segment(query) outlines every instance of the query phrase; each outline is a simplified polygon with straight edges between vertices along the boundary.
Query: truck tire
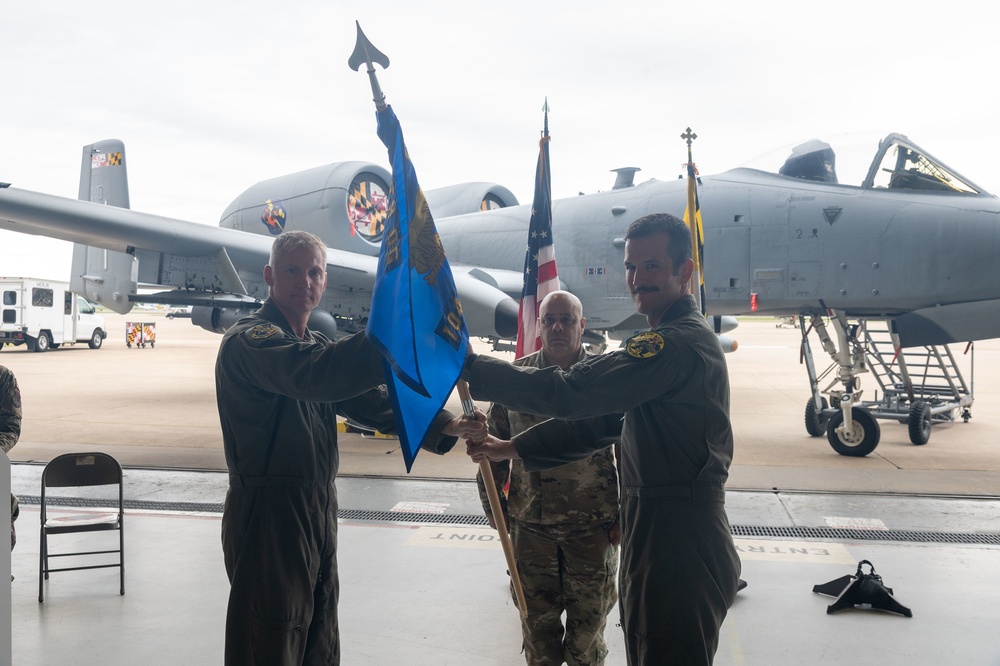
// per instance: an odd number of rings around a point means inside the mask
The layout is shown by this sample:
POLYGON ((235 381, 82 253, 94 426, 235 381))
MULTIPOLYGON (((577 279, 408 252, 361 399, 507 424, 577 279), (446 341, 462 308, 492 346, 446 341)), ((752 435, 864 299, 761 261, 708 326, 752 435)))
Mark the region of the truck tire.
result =
POLYGON ((104 332, 98 328, 94 332, 88 344, 91 349, 100 349, 103 343, 103 340, 105 336, 104 332))
POLYGON ((45 331, 40 331, 39 335, 35 342, 35 347, 34 351, 41 353, 49 350, 51 346, 52 342, 49 332, 45 331))

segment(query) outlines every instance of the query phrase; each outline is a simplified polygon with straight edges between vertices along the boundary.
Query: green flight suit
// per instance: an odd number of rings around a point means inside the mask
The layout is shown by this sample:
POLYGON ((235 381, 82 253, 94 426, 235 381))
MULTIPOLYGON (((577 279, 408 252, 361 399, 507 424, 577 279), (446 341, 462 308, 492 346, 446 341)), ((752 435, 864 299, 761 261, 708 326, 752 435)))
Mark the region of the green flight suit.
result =
POLYGON ((475 399, 499 402, 510 408, 570 419, 625 412, 624 420, 587 421, 595 428, 594 437, 560 437, 560 433, 582 426, 555 420, 546 421, 514 438, 526 469, 542 469, 585 456, 597 435, 621 434, 622 454, 619 464, 622 486, 621 518, 623 534, 620 578, 620 608, 628 661, 631 666, 669 663, 711 664, 717 648, 721 625, 736 596, 740 567, 724 505, 724 488, 733 451, 733 437, 729 417, 729 384, 725 358, 717 338, 689 296, 673 303, 656 329, 630 338, 625 348, 578 363, 566 372, 558 368, 520 369, 502 361, 481 356, 470 357, 463 372, 475 399))
MULTIPOLYGON (((336 558, 338 508, 335 481, 339 465, 336 418, 339 414, 387 433, 396 431, 390 401, 384 385, 382 357, 362 332, 334 343, 318 332, 307 330, 304 338, 298 338, 276 306, 268 300, 261 309, 231 327, 221 341, 216 367, 217 400, 230 479, 222 521, 222 543, 231 589, 227 616, 225 661, 229 666, 312 664, 340 664, 340 649, 337 612, 339 585, 336 558)), ((438 437, 441 428, 453 416, 442 410, 423 446, 442 453, 453 447, 456 437, 438 437)))
MULTIPOLYGON (((0 447, 5 453, 9 453, 20 437, 22 420, 21 397, 18 385, 14 373, 4 366, 0 366, 0 447)), ((16 536, 14 523, 19 513, 18 501, 15 495, 11 494, 11 550, 16 542, 16 536)))

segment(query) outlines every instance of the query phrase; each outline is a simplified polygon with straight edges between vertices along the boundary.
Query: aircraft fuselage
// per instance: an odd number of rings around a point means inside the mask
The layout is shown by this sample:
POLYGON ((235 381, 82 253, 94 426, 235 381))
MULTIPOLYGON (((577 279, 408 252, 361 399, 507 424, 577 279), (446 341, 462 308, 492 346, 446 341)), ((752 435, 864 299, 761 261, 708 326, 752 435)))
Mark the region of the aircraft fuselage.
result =
MULTIPOLYGON (((705 230, 705 277, 708 313, 720 315, 825 313, 828 308, 845 311, 849 316, 890 316, 945 304, 991 300, 1000 297, 1000 274, 986 270, 1000 249, 1000 200, 991 196, 883 190, 811 182, 749 169, 738 169, 702 179, 698 192, 705 230)), ((681 217, 686 207, 686 184, 681 181, 650 181, 631 188, 553 202, 553 234, 560 280, 585 303, 589 327, 611 329, 643 326, 634 319, 635 307, 624 291, 624 232, 633 219, 651 212, 668 212, 681 217)), ((523 244, 530 214, 529 205, 438 220, 438 227, 451 262, 516 271, 523 267, 523 244)))

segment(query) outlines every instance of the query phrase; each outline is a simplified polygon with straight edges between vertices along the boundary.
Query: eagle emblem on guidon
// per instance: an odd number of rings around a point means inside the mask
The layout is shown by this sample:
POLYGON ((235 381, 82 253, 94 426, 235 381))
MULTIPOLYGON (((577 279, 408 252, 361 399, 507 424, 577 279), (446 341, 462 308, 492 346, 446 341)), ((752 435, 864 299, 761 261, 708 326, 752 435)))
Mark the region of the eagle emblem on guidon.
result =
POLYGON ((629 355, 638 358, 646 358, 654 356, 660 352, 664 346, 664 339, 660 334, 654 331, 649 331, 635 335, 626 342, 626 350, 629 355))
POLYGON ((436 231, 428 204, 420 191, 417 196, 416 205, 416 213, 409 224, 410 263, 427 282, 430 286, 435 286, 438 273, 445 262, 445 253, 439 236, 436 231))

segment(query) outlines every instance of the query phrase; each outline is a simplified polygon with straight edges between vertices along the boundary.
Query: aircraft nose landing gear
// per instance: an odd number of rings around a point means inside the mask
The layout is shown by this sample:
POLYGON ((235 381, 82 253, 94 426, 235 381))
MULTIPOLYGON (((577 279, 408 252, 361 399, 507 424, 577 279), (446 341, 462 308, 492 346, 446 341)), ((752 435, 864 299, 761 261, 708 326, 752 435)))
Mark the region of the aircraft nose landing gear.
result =
POLYGON ((831 415, 827 428, 827 438, 833 449, 843 456, 862 457, 872 452, 878 445, 881 433, 879 424, 875 418, 867 409, 860 407, 854 407, 852 403, 856 396, 846 393, 841 396, 841 410, 831 415), (850 420, 845 422, 845 414, 850 420))
POLYGON ((805 410, 805 427, 810 436, 819 437, 825 431, 831 447, 842 456, 865 457, 877 447, 881 433, 877 419, 891 419, 907 425, 910 442, 915 445, 924 445, 929 441, 933 423, 956 421, 959 414, 967 422, 974 397, 947 345, 903 348, 889 321, 859 320, 850 323, 842 312, 829 311, 829 324, 838 339, 835 344, 826 328, 827 324, 819 315, 812 316, 808 330, 804 316, 799 319, 802 336, 801 357, 808 370, 812 393, 805 410), (817 376, 807 334, 814 329, 834 363, 817 376), (870 373, 876 381, 875 400, 863 401, 859 377, 864 373, 870 373), (820 382, 836 370, 836 375, 825 391, 820 391, 820 382), (830 407, 821 392, 830 396, 830 407))
POLYGON ((802 357, 807 367, 813 394, 806 407, 806 430, 812 436, 821 436, 825 430, 829 443, 836 452, 844 456, 863 457, 872 452, 879 443, 881 431, 877 420, 861 401, 862 392, 858 387, 860 374, 868 372, 864 351, 857 336, 860 325, 848 325, 845 318, 832 316, 830 320, 839 340, 839 347, 832 341, 822 317, 815 315, 811 319, 809 331, 805 327, 805 318, 799 318, 802 331, 802 357), (817 376, 808 340, 808 333, 812 329, 816 330, 825 351, 833 358, 834 362, 821 376, 817 376), (836 368, 836 377, 826 392, 830 393, 833 403, 832 408, 828 408, 826 399, 820 395, 819 382, 836 368), (842 384, 843 390, 832 390, 837 383, 842 384))

